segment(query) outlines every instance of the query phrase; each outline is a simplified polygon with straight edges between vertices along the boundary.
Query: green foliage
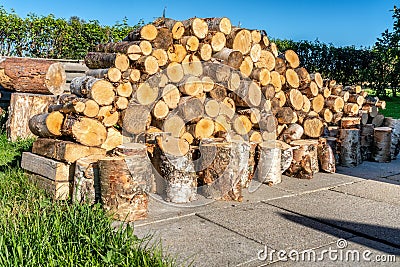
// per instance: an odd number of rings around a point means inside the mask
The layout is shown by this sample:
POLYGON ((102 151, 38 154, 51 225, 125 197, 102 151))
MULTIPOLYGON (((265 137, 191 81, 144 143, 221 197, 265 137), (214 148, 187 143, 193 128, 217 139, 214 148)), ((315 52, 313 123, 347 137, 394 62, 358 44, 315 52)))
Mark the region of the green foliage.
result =
POLYGON ((14 166, 17 164, 21 157, 21 153, 24 151, 29 151, 31 148, 33 143, 33 139, 29 139, 19 140, 16 142, 11 142, 7 140, 7 137, 5 133, 1 133, 3 134, 0 134, 0 168, 7 166, 14 166))
POLYGON ((150 238, 140 240, 134 235, 132 227, 113 229, 111 225, 112 219, 98 206, 92 207, 88 205, 69 204, 64 202, 53 202, 40 190, 30 183, 27 178, 19 168, 13 168, 0 173, 0 266, 172 266, 172 261, 162 257, 162 249, 157 245, 149 245, 150 238))
POLYGON ((392 117, 396 119, 400 119, 400 97, 392 97, 388 98, 385 98, 386 104, 386 109, 378 111, 381 113, 386 117, 392 117))
POLYGON ((282 51, 289 49, 296 51, 304 66, 311 72, 320 72, 324 77, 334 79, 339 82, 346 85, 351 84, 362 84, 372 88, 378 96, 387 96, 386 88, 391 88, 392 95, 395 96, 400 87, 400 10, 394 7, 393 12, 393 16, 394 22, 392 31, 387 30, 381 34, 381 36, 372 48, 357 48, 353 46, 336 47, 331 44, 326 44, 322 43, 317 40, 313 42, 307 41, 303 41, 295 42, 291 40, 274 40, 282 51))
POLYGON ((56 18, 51 14, 47 16, 38 16, 34 14, 30 14, 24 19, 18 16, 13 10, 8 13, 4 8, 0 6, 0 55, 7 56, 21 56, 47 58, 55 58, 82 59, 90 49, 99 43, 114 42, 122 40, 131 31, 144 23, 141 20, 137 25, 131 26, 126 18, 112 26, 101 26, 97 20, 87 22, 77 17, 72 17, 68 20, 60 18, 56 18))

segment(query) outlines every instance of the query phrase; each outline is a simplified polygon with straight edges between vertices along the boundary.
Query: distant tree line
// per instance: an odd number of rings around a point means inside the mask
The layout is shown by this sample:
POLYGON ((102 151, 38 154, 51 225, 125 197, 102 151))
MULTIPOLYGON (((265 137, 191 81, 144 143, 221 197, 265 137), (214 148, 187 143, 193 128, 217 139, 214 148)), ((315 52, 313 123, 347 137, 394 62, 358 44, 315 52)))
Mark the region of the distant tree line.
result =
MULTIPOLYGON (((133 27, 129 25, 126 18, 120 23, 110 26, 101 26, 98 21, 86 21, 76 17, 72 17, 68 20, 54 17, 54 15, 42 16, 30 14, 25 18, 19 17, 14 11, 8 12, 0 5, 0 55, 52 58, 82 59, 89 50, 99 43, 120 41, 133 29, 143 24, 143 20, 133 27)), ((393 13, 393 29, 384 31, 371 48, 357 48, 353 46, 337 47, 317 41, 301 41, 297 42, 290 40, 275 40, 281 52, 291 48, 298 53, 303 65, 311 72, 320 72, 324 77, 334 79, 343 84, 362 84, 376 90, 378 95, 386 95, 386 88, 391 88, 394 96, 398 93, 400 86, 400 11, 394 6, 393 13)))
POLYGON ((97 20, 90 21, 86 21, 76 17, 72 17, 69 19, 57 18, 53 15, 43 16, 38 16, 34 14, 29 14, 26 18, 22 18, 13 11, 7 12, 4 8, 0 6, 0 55, 7 56, 24 56, 29 57, 52 58, 58 59, 62 58, 73 59, 82 59, 93 46, 99 43, 118 41, 122 39, 132 30, 140 24, 133 26, 128 25, 126 17, 121 22, 111 26, 101 26, 97 20))
POLYGON ((281 51, 292 49, 297 52, 301 60, 303 66, 310 72, 320 72, 324 77, 334 79, 343 84, 362 84, 376 90, 377 94, 381 96, 387 95, 386 88, 391 88, 393 96, 399 93, 400 85, 400 10, 395 6, 393 10, 393 27, 392 31, 387 30, 381 34, 372 48, 357 48, 353 46, 336 47, 331 44, 327 44, 316 41, 301 41, 297 42, 290 40, 274 40, 281 51))

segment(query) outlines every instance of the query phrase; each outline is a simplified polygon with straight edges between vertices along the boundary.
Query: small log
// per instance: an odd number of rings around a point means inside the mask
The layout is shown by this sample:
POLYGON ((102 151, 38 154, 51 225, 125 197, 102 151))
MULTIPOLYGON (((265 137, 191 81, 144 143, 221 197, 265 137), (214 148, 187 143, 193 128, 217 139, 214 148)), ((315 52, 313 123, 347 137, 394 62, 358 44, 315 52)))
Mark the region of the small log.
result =
POLYGON ((185 97, 181 98, 178 107, 178 113, 181 118, 186 122, 196 122, 200 120, 204 115, 204 106, 200 99, 195 97, 191 97, 189 96, 190 97, 185 97))
POLYGON ((288 124, 292 122, 294 117, 293 112, 293 110, 289 107, 283 107, 278 109, 275 115, 276 118, 280 124, 288 124))
POLYGON ((163 25, 169 29, 171 31, 173 39, 178 40, 182 37, 185 31, 185 28, 182 22, 167 18, 163 18, 162 20, 163 25))
POLYGON ((206 115, 212 118, 213 118, 217 117, 220 113, 220 106, 219 102, 213 99, 209 99, 211 100, 206 100, 205 104, 204 105, 204 111, 206 115))
POLYGON ((115 53, 105 53, 93 52, 89 52, 85 57, 85 62, 86 66, 92 69, 99 69, 106 68, 115 67, 121 71, 126 71, 129 67, 129 58, 125 54, 115 53))
POLYGON ((256 43, 253 42, 252 48, 251 48, 250 52, 250 56, 253 62, 258 62, 261 57, 261 53, 262 49, 260 44, 256 43))
POLYGON ((378 114, 373 118, 372 119, 371 123, 376 127, 381 127, 383 124, 385 118, 384 115, 380 114, 378 114))
POLYGON ((300 84, 300 81, 298 76, 296 72, 292 69, 287 69, 285 73, 285 78, 288 85, 292 88, 298 88, 300 84))
POLYGON ((200 59, 195 55, 191 54, 192 55, 188 55, 183 59, 182 63, 182 67, 185 74, 186 75, 191 75, 199 77, 200 76, 203 74, 203 65, 200 59))
POLYGON ((261 86, 268 86, 271 80, 270 72, 268 69, 264 68, 256 68, 255 70, 254 68, 250 76, 251 78, 256 80, 259 81, 261 86))
POLYGON ((304 130, 302 126, 296 123, 292 123, 282 132, 281 137, 281 138, 284 142, 289 143, 292 141, 301 139, 304 133, 304 130))
POLYGON ((223 61, 223 63, 233 68, 237 69, 241 66, 243 59, 243 54, 239 51, 231 49, 224 47, 226 48, 223 48, 218 52, 214 54, 213 53, 213 57, 219 59, 223 61))
POLYGON ((351 129, 353 128, 360 129, 360 124, 361 118, 359 117, 343 117, 342 119, 341 117, 340 125, 342 129, 351 129))
POLYGON ((304 133, 307 136, 312 138, 316 138, 320 137, 323 133, 324 129, 324 125, 322 120, 318 117, 313 117, 311 118, 306 118, 303 123, 304 133))
POLYGON ((303 108, 304 100, 303 96, 299 90, 295 89, 291 89, 288 94, 288 96, 287 98, 289 103, 294 109, 295 110, 300 110, 303 108))
POLYGON ((340 148, 340 162, 341 166, 350 167, 354 167, 361 164, 360 141, 359 142, 360 136, 360 129, 340 129, 339 139, 341 143, 340 148))
POLYGON ((350 116, 353 116, 358 115, 359 111, 359 107, 358 104, 354 103, 347 103, 344 105, 343 112, 346 114, 350 116))
POLYGON ((207 23, 209 31, 219 31, 225 34, 225 35, 229 35, 232 29, 231 20, 230 22, 229 18, 223 17, 221 18, 206 18, 203 20, 207 23))
POLYGON ((161 67, 165 66, 168 62, 168 55, 166 51, 167 50, 161 49, 155 49, 157 50, 153 50, 152 54, 151 54, 157 61, 159 67, 161 67))
POLYGON ((311 100, 311 106, 312 110, 316 112, 317 113, 321 112, 321 111, 324 107, 325 103, 325 99, 322 94, 318 94, 317 96, 312 99, 311 100))
POLYGON ((92 119, 84 117, 79 117, 67 115, 62 126, 61 132, 65 135, 72 137, 78 142, 84 145, 89 146, 96 146, 98 147, 102 145, 106 139, 107 135, 106 129, 99 121, 92 119))
MULTIPOLYGON (((153 40, 148 40, 151 41, 151 44, 154 49, 160 49, 166 50, 173 42, 173 35, 171 31, 171 30, 166 27, 161 27, 157 28, 157 35, 155 39, 153 40)), ((150 49, 150 54, 151 52, 153 49, 150 49)))
POLYGON ((357 105, 361 107, 364 103, 365 100, 363 96, 356 94, 349 94, 349 98, 348 98, 347 102, 359 104, 357 105))
POLYGON ((250 56, 245 56, 239 68, 241 75, 245 77, 249 77, 251 75, 253 68, 253 64, 252 60, 250 56))
POLYGON ((206 22, 202 19, 198 18, 193 18, 186 20, 182 21, 183 26, 184 24, 185 30, 185 35, 194 35, 198 38, 200 39, 204 39, 207 36, 208 32, 208 26, 206 22))
POLYGON ((162 120, 166 118, 168 116, 169 112, 169 108, 167 104, 162 100, 158 100, 160 101, 157 101, 152 110, 152 114, 155 119, 158 120, 162 120))
POLYGON ((378 127, 374 128, 374 140, 372 154, 372 158, 374 161, 381 162, 390 162, 391 160, 391 135, 392 129, 389 127, 378 127))
POLYGON ((322 109, 320 113, 319 113, 325 122, 328 123, 332 122, 334 114, 333 116, 333 114, 331 110, 327 108, 323 108, 325 109, 322 109))
POLYGON ((158 87, 153 87, 150 83, 146 82, 143 82, 145 83, 140 84, 136 90, 132 95, 132 100, 130 101, 134 100, 135 102, 144 106, 150 105, 152 104, 158 99, 159 95, 158 87))
POLYGON ((63 123, 64 119, 64 115, 57 111, 50 113, 45 113, 34 115, 29 121, 29 128, 32 133, 37 136, 42 137, 54 137, 61 136, 61 130, 63 123))
POLYGON ((213 52, 218 52, 222 50, 225 47, 226 43, 226 38, 224 33, 216 31, 218 32, 209 32, 207 37, 205 38, 204 42, 209 42, 211 45, 213 52))
POLYGON ((320 168, 322 170, 329 173, 335 173, 336 171, 336 166, 335 155, 332 149, 325 138, 319 138, 319 141, 317 149, 320 168))
POLYGON ((129 169, 125 157, 111 157, 98 160, 101 191, 101 197, 104 209, 112 214, 114 219, 130 222, 145 218, 147 217, 148 195, 143 188, 143 184, 148 174, 147 170, 142 167, 147 158, 141 157, 137 157, 137 160, 129 169), (130 168, 136 171, 131 173, 130 168))
POLYGON ((255 179, 270 186, 281 183, 282 178, 281 173, 281 150, 279 146, 278 146, 276 142, 272 141, 273 142, 265 142, 258 144, 258 162, 256 170, 255 179))
POLYGON ((178 88, 173 84, 168 84, 163 88, 162 97, 162 98, 169 108, 170 109, 174 109, 177 107, 180 100, 180 92, 178 88))
POLYGON ((124 110, 128 107, 129 103, 129 102, 128 98, 120 96, 117 96, 115 99, 114 104, 116 108, 120 110, 124 110))
POLYGON ((212 57, 212 49, 210 44, 199 43, 198 53, 199 57, 204 61, 209 61, 212 57))
POLYGON ((119 84, 116 89, 117 94, 122 97, 130 97, 133 91, 133 89, 132 84, 128 81, 129 82, 124 82, 119 84))
POLYGON ((198 77, 194 76, 186 76, 182 81, 179 86, 179 89, 183 94, 191 96, 196 96, 202 93, 203 91, 203 86, 202 82, 198 77))
POLYGON ((287 50, 286 52, 285 50, 284 56, 290 67, 294 69, 298 67, 300 65, 300 61, 298 56, 297 53, 292 50, 287 50))
POLYGON ((64 66, 60 63, 51 60, 26 58, 6 57, 0 57, 0 85, 6 89, 19 92, 30 93, 48 94, 59 95, 63 93, 66 80, 66 75, 64 66))
POLYGON ((115 97, 114 86, 109 82, 105 80, 99 79, 89 76, 84 76, 82 77, 78 77, 72 80, 70 88, 71 92, 76 95, 84 97, 88 97, 94 100, 100 105, 110 105, 113 101, 115 97))
POLYGON ((249 133, 252 127, 252 123, 247 116, 243 115, 239 115, 241 116, 236 116, 233 120, 232 126, 236 133, 237 133, 240 135, 245 135, 249 133))
POLYGON ((202 139, 211 137, 213 134, 215 129, 214 126, 214 121, 210 118, 205 117, 201 119, 198 122, 190 128, 189 131, 194 137, 200 140, 202 139))
POLYGON ((247 29, 236 28, 232 28, 231 33, 227 36, 226 40, 227 38, 226 46, 231 49, 240 51, 243 55, 247 55, 250 52, 252 39, 250 31, 246 30, 247 29))
POLYGON ((310 83, 305 86, 302 90, 302 93, 306 95, 307 97, 311 98, 315 97, 319 94, 319 90, 317 84, 313 81, 310 82, 310 83))
POLYGON ((323 86, 323 81, 322 77, 320 73, 317 72, 315 73, 310 74, 310 76, 311 80, 315 82, 317 84, 318 88, 322 88, 323 86))
MULTIPOLYGON (((276 63, 276 59, 274 55, 274 54, 267 50, 261 50, 260 57, 258 61, 258 62, 254 63, 257 68, 265 68, 269 70, 269 71, 273 71, 275 69, 276 63)), ((279 74, 281 74, 280 72, 279 74)))
POLYGON ((243 80, 241 83, 241 87, 236 91, 230 95, 234 100, 236 105, 238 106, 245 107, 255 107, 260 105, 261 101, 262 94, 261 89, 257 83, 253 81, 251 81, 243 80))
POLYGON ((344 106, 344 101, 342 97, 338 96, 334 96, 330 95, 325 101, 325 103, 326 107, 330 108, 332 111, 336 112, 340 112, 343 110, 344 106))

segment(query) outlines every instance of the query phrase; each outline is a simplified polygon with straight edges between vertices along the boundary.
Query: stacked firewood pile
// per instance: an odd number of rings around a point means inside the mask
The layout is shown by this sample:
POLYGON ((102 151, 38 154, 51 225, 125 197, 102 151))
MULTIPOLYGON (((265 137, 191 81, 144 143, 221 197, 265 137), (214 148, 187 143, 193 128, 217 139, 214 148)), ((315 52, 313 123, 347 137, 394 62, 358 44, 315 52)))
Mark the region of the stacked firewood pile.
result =
MULTIPOLYGON (((71 161, 77 164, 75 178, 95 173, 93 169, 99 169, 103 202, 110 208, 126 203, 142 210, 145 205, 145 189, 151 192, 166 193, 167 200, 179 203, 194 200, 199 186, 204 195, 211 198, 241 200, 241 190, 249 185, 254 175, 259 182, 278 183, 282 172, 301 178, 309 178, 320 169, 330 172, 335 172, 335 159, 339 155, 344 165, 355 160, 357 165, 361 149, 359 138, 365 125, 381 126, 384 120, 377 110, 386 104, 374 98, 369 98, 360 86, 342 86, 331 80, 326 80, 318 73, 310 73, 302 66, 296 53, 291 50, 280 53, 274 43, 270 42, 265 32, 233 27, 228 18, 190 19, 183 21, 161 18, 132 32, 121 42, 97 45, 84 59, 88 69, 85 76, 76 78, 71 82, 70 94, 60 95, 56 104, 49 106, 48 112, 33 117, 30 121, 30 130, 41 138, 36 142, 35 153, 43 155, 43 147, 55 145, 64 140, 79 146, 78 150, 89 156, 88 148, 97 148, 100 156, 71 161), (153 165, 163 179, 149 175, 146 150, 150 153, 153 165), (106 150, 109 156, 104 158, 106 150)), ((372 156, 373 139, 361 143, 372 156)))

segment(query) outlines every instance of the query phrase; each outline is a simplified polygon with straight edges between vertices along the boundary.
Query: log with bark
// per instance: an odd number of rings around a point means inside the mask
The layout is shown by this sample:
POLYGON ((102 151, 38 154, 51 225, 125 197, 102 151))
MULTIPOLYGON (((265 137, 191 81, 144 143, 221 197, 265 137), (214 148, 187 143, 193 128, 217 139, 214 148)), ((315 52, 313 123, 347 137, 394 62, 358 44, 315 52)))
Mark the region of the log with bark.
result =
POLYGON ((391 133, 392 129, 389 127, 378 127, 374 128, 374 140, 372 154, 372 158, 374 161, 381 162, 390 162, 391 160, 391 133))
POLYGON ((9 57, 0 57, 0 85, 6 89, 20 92, 29 93, 47 94, 60 95, 64 90, 64 86, 66 82, 66 75, 64 67, 61 63, 56 62, 52 60, 9 57))
MULTIPOLYGON (((136 161, 134 166, 138 166, 134 174, 129 169, 125 157, 120 156, 118 157, 110 157, 101 159, 98 161, 100 182, 101 198, 103 207, 112 214, 114 219, 122 221, 130 222, 146 218, 148 209, 148 195, 143 188, 143 181, 145 181, 148 174, 146 169, 142 168, 143 161, 136 161)), ((140 157, 145 161, 148 159, 140 157)))
POLYGON ((340 162, 341 166, 350 167, 355 167, 361 164, 362 160, 360 150, 360 129, 339 129, 340 151, 340 162))
POLYGON ((308 139, 303 140, 297 140, 290 143, 291 147, 292 146, 297 148, 293 150, 293 159, 291 164, 289 168, 287 169, 286 174, 297 178, 306 179, 312 179, 314 174, 319 171, 318 158, 317 150, 318 146, 318 140, 308 139))

